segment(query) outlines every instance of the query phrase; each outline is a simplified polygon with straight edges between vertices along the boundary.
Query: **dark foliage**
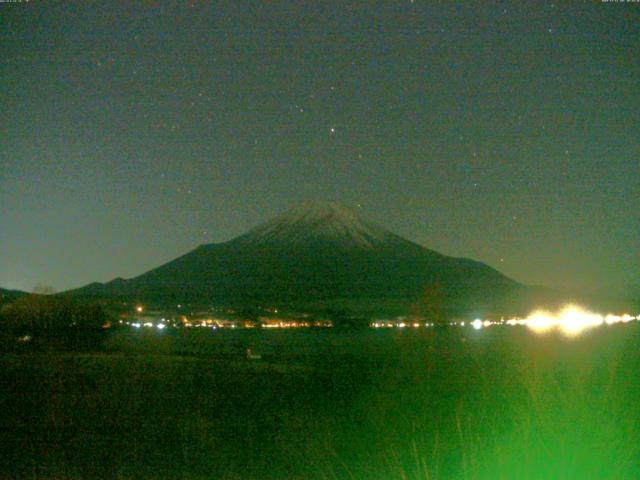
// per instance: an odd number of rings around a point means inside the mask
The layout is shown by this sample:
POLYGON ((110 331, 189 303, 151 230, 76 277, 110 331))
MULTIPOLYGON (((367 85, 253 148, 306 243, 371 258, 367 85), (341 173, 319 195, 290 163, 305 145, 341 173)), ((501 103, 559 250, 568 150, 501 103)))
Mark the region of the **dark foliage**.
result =
POLYGON ((99 342, 100 333, 111 326, 111 321, 100 304, 84 304, 75 302, 68 298, 63 298, 41 295, 24 295, 11 302, 4 305, 0 308, 0 333, 3 349, 48 348, 77 349, 93 349, 99 342))

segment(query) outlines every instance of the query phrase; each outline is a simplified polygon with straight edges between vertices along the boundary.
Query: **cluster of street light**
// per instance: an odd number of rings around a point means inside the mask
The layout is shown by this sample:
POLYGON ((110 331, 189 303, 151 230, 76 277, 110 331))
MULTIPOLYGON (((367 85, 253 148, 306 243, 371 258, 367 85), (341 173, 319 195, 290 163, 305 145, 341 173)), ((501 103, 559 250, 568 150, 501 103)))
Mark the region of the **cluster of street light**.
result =
POLYGON ((579 334, 586 330, 603 325, 610 325, 618 323, 627 323, 636 320, 640 320, 640 316, 634 316, 627 314, 618 315, 614 314, 610 314, 604 315, 592 312, 575 305, 568 305, 556 312, 550 312, 543 310, 539 310, 532 313, 525 319, 526 326, 537 333, 544 333, 550 331, 557 330, 568 336, 574 336, 579 334))
MULTIPOLYGON (((450 322, 446 325, 463 327, 469 326, 477 330, 497 325, 524 326, 536 333, 544 333, 552 331, 558 331, 567 336, 575 336, 589 329, 603 325, 609 325, 634 321, 640 321, 640 315, 635 316, 628 314, 602 314, 591 312, 580 306, 569 304, 554 312, 540 309, 534 311, 524 318, 520 317, 514 317, 506 319, 492 320, 477 318, 471 321, 458 321, 450 322)), ((441 324, 410 321, 403 318, 395 320, 376 320, 369 325, 373 328, 415 328, 434 327, 441 324)), ((268 322, 262 325, 263 328, 288 328, 312 326, 329 326, 325 324, 318 325, 307 322, 288 321, 284 322, 268 322)), ((164 318, 159 322, 124 322, 137 330, 144 327, 163 330, 168 326, 164 318)), ((216 328, 224 326, 207 321, 193 324, 189 322, 183 326, 203 326, 216 328)), ((233 329, 237 326, 232 321, 228 326, 233 329)), ((141 314, 142 308, 137 306, 136 312, 141 314)))
MULTIPOLYGON (((463 321, 451 322, 446 325, 463 327, 467 325, 477 330, 497 325, 524 326, 536 333, 544 333, 557 330, 567 336, 575 336, 589 329, 603 325, 611 325, 619 323, 627 323, 633 321, 640 321, 640 315, 635 316, 627 314, 608 314, 604 315, 592 312, 576 305, 571 304, 565 306, 554 312, 546 310, 535 310, 526 317, 514 317, 506 319, 492 320, 477 318, 468 322, 463 321)), ((371 323, 372 328, 409 328, 432 327, 436 325, 435 323, 428 323, 385 321, 376 321, 371 323)))
POLYGON ((154 327, 160 330, 161 330, 165 329, 167 325, 164 323, 159 323, 155 324, 152 322, 143 322, 145 323, 137 322, 130 322, 132 323, 127 322, 128 325, 134 328, 138 329, 142 327, 150 328, 154 327))

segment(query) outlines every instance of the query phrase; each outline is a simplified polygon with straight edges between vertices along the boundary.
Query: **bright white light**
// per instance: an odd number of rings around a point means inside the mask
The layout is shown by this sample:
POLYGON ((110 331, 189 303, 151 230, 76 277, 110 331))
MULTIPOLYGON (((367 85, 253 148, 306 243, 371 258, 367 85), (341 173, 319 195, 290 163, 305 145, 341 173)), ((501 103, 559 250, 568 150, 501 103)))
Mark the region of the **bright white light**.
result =
POLYGON ((616 323, 626 323, 636 319, 636 318, 628 314, 618 315, 608 314, 605 318, 605 322, 609 325, 616 323))
POLYGON ((603 317, 601 315, 589 312, 576 306, 567 306, 560 314, 560 328, 563 333, 570 336, 576 335, 588 328, 602 325, 603 321, 603 317))
POLYGON ((162 323, 160 323, 156 325, 157 329, 162 330, 166 327, 166 325, 162 323))
POLYGON ((529 315, 526 320, 526 325, 531 329, 537 333, 543 333, 551 329, 555 326, 555 322, 553 316, 549 312, 542 310, 538 310, 529 315))
POLYGON ((131 323, 131 326, 135 328, 140 328, 141 324, 140 326, 140 323, 131 323))
MULTIPOLYGON (((543 333, 553 329, 557 329, 568 336, 574 336, 580 334, 586 329, 602 325, 605 320, 602 315, 587 311, 581 307, 574 305, 567 305, 558 312, 553 313, 541 310, 532 313, 526 319, 526 325, 531 329, 537 333, 543 333)), ((607 324, 614 319, 608 316, 607 324)))
MULTIPOLYGON (((636 317, 628 314, 617 315, 613 314, 603 315, 589 311, 579 306, 569 304, 554 312, 540 309, 532 312, 525 318, 519 318, 515 317, 497 322, 477 318, 469 324, 476 330, 496 324, 505 324, 510 326, 523 325, 538 333, 544 333, 553 330, 559 331, 568 336, 575 336, 588 329, 606 324, 625 323, 640 319, 640 315, 636 317)), ((460 322, 460 326, 464 326, 466 322, 460 322)), ((456 325, 455 321, 450 325, 456 325)))
POLYGON ((145 328, 146 327, 153 327, 153 323, 151 322, 147 322, 143 324, 145 328))

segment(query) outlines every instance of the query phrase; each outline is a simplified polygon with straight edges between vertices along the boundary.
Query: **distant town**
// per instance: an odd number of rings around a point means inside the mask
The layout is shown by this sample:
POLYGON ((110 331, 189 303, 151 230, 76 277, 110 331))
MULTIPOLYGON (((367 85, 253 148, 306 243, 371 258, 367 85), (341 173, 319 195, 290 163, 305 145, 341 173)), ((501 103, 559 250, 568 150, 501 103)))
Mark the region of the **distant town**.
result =
POLYGON ((260 313, 247 318, 234 309, 225 307, 212 307, 208 310, 187 311, 186 305, 176 304, 177 312, 168 313, 164 310, 152 309, 147 310, 143 305, 136 305, 133 312, 120 313, 119 324, 129 325, 134 328, 156 328, 161 330, 168 327, 179 328, 208 328, 212 329, 261 328, 308 328, 312 327, 321 328, 334 327, 333 321, 328 319, 313 319, 309 313, 292 313, 282 314, 278 308, 258 308, 260 313), (185 309, 184 313, 179 311, 185 309))
MULTIPOLYGON (((282 312, 279 308, 269 307, 259 308, 260 314, 246 319, 233 308, 213 307, 209 310, 168 314, 160 310, 147 310, 141 305, 136 305, 132 311, 120 313, 118 323, 135 329, 150 328, 161 330, 168 328, 205 328, 214 330, 221 329, 253 329, 257 328, 270 329, 331 328, 336 326, 334 320, 316 318, 308 313, 282 312)), ((525 326, 538 333, 543 333, 550 330, 557 329, 568 335, 574 335, 593 327, 640 320, 640 315, 620 314, 611 314, 603 315, 591 312, 574 305, 568 305, 556 313, 541 310, 534 312, 525 318, 514 316, 493 316, 486 318, 458 319, 436 322, 420 317, 397 316, 392 318, 380 318, 358 323, 373 329, 390 328, 426 328, 439 326, 470 327, 476 330, 496 325, 525 326)), ((176 307, 178 311, 186 307, 179 303, 176 307)))

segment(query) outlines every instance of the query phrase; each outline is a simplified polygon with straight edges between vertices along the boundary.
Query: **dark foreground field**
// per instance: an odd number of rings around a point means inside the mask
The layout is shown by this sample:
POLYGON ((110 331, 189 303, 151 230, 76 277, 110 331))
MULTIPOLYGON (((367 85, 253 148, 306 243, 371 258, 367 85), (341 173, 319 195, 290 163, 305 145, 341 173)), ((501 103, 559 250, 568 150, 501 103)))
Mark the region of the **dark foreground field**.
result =
POLYGON ((115 333, 105 343, 105 352, 92 354, 47 353, 3 354, 0 358, 0 478, 363 479, 640 479, 640 328, 634 324, 600 328, 570 341, 554 334, 538 337, 520 328, 463 329, 422 331, 191 332, 115 333), (248 361, 241 355, 248 346, 265 355, 262 361, 248 361))

